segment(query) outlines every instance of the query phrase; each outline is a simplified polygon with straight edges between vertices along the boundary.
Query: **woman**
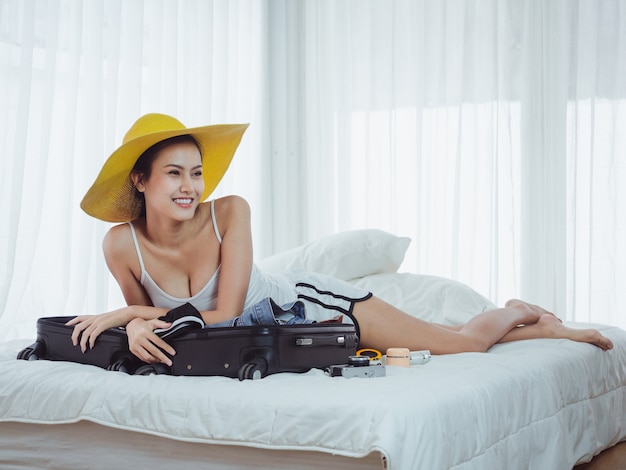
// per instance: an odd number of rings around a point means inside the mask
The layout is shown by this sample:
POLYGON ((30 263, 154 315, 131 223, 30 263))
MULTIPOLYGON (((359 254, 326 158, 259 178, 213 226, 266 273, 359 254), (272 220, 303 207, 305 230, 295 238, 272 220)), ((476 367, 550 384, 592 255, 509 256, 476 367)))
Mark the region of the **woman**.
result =
POLYGON ((108 267, 120 286, 128 306, 112 312, 94 316, 79 316, 68 323, 74 326, 72 341, 84 351, 93 345, 98 335, 107 328, 126 325, 131 351, 144 362, 172 364, 166 353, 174 356, 175 350, 152 331, 157 328, 166 328, 170 324, 158 319, 173 307, 189 302, 197 308, 208 325, 237 317, 245 307, 267 297, 273 298, 279 305, 300 299, 304 302, 307 316, 318 321, 348 321, 354 323, 359 333, 361 346, 385 350, 389 347, 406 347, 412 350, 430 349, 433 354, 486 351, 496 343, 535 338, 564 338, 593 344, 604 350, 613 348, 611 341, 593 329, 578 330, 566 327, 552 313, 519 300, 508 301, 504 307, 479 314, 462 326, 451 327, 429 323, 406 314, 369 293, 342 281, 312 273, 303 272, 266 275, 253 266, 249 206, 242 198, 230 196, 203 203, 225 173, 247 125, 224 125, 188 129, 175 119, 166 115, 150 114, 140 118, 126 134, 123 145, 111 155, 80 205, 87 213, 105 221, 129 222, 112 227, 104 239, 103 248, 108 267))

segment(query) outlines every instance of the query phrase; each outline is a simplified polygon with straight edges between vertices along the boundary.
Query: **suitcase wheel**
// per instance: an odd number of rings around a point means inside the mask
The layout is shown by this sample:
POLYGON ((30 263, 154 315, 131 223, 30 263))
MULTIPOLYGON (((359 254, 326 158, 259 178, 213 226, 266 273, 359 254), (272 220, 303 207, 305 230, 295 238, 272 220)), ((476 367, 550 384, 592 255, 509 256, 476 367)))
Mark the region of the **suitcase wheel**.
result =
POLYGON ((149 376, 150 375, 168 375, 171 373, 169 367, 163 364, 148 364, 138 368, 135 372, 135 375, 149 376))
POLYGON ((123 357, 110 364, 107 368, 107 370, 112 371, 117 371, 129 374, 133 373, 132 372, 132 358, 127 357, 123 357))
POLYGON ((45 352, 45 345, 38 341, 20 351, 17 356, 17 360, 24 360, 33 361, 38 359, 44 356, 45 352))
POLYGON ((266 374, 268 367, 267 361, 263 357, 258 357, 253 360, 241 366, 238 372, 238 376, 240 381, 248 379, 252 379, 254 380, 263 378, 266 374))

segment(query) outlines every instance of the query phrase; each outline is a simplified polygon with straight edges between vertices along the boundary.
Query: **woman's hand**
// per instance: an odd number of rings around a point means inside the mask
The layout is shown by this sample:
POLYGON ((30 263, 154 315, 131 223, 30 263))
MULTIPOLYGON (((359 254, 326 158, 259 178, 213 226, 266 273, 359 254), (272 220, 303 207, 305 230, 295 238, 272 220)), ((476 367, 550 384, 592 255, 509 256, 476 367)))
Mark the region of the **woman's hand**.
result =
POLYGON ((71 337, 73 345, 77 346, 80 341, 80 346, 83 353, 89 348, 93 348, 97 337, 104 331, 110 328, 124 326, 133 318, 132 313, 129 307, 125 307, 114 311, 98 315, 94 315, 78 316, 66 323, 68 325, 74 325, 74 329, 71 337))
POLYGON ((127 324, 126 329, 128 337, 130 351, 141 360, 147 363, 163 363, 171 367, 172 362, 165 352, 171 356, 175 355, 175 350, 161 338, 152 331, 157 328, 166 328, 170 326, 170 323, 156 319, 150 320, 146 320, 139 318, 135 318, 127 324))

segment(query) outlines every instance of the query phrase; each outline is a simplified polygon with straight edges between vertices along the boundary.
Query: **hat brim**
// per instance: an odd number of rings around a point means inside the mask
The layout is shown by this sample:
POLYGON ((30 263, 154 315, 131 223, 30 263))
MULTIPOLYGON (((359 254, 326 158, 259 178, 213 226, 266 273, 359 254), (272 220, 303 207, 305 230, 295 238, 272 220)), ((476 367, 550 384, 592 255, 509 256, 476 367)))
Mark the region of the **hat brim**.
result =
POLYGON ((201 147, 202 155, 203 176, 205 188, 200 200, 204 201, 214 191, 226 172, 245 131, 250 124, 223 124, 192 128, 159 131, 140 136, 125 143, 112 153, 103 166, 97 178, 85 195, 79 206, 88 214, 106 222, 128 222, 140 216, 143 203, 136 198, 134 186, 130 178, 130 173, 139 157, 148 149, 157 143, 170 138, 183 135, 192 135, 201 147))

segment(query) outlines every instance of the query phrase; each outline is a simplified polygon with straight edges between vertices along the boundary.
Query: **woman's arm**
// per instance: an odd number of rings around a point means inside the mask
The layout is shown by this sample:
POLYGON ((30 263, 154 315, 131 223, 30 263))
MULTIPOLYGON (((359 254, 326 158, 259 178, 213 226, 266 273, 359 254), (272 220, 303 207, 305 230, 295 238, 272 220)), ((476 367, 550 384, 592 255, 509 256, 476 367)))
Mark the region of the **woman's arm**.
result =
MULTIPOLYGON (((136 259, 134 248, 129 227, 125 224, 111 228, 103 240, 103 249, 106 263, 110 271, 120 286, 128 306, 109 312, 98 315, 79 316, 67 323, 75 326, 72 335, 72 341, 74 345, 80 344, 82 352, 86 351, 87 347, 93 348, 96 338, 107 329, 120 326, 127 326, 134 319, 149 320, 152 328, 166 328, 170 324, 157 319, 167 313, 167 309, 153 307, 149 298, 139 281, 140 272, 135 273, 129 260, 136 259)), ((174 349, 155 334, 152 338, 141 338, 141 344, 135 346, 129 341, 130 349, 148 349, 153 350, 152 345, 159 347, 174 355, 174 349)), ((161 351, 157 349, 158 358, 162 361, 167 358, 161 351)))
POLYGON ((217 307, 215 311, 206 311, 200 312, 206 324, 222 322, 240 315, 244 306, 250 280, 253 257, 250 208, 246 200, 238 196, 228 196, 215 201, 215 210, 219 228, 221 232, 222 242, 220 250, 221 263, 218 291, 217 307))

